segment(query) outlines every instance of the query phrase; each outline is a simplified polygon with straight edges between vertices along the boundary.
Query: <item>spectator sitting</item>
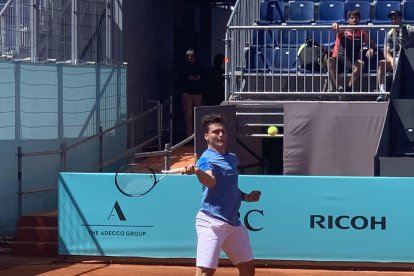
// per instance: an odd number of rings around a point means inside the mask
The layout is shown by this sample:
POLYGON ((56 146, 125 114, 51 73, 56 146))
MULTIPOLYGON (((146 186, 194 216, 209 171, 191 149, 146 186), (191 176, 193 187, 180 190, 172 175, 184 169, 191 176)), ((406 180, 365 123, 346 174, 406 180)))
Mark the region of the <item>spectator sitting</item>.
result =
MULTIPOLYGON (((340 29, 339 23, 332 23, 332 29, 337 36, 336 37, 333 53, 328 62, 328 67, 329 77, 331 82, 332 90, 340 92, 348 91, 353 91, 353 87, 359 79, 365 63, 362 60, 362 45, 361 40, 367 45, 369 45, 369 49, 366 53, 367 58, 372 58, 374 55, 375 43, 369 40, 369 37, 365 29, 340 29), (352 75, 347 82, 345 88, 337 84, 337 73, 341 73, 346 71, 346 69, 351 69, 352 75)), ((360 21, 360 12, 357 10, 350 10, 347 14, 347 21, 349 25, 358 25, 360 21)))
MULTIPOLYGON (((399 39, 400 33, 400 28, 394 28, 387 32, 386 37, 386 43, 384 46, 384 60, 379 61, 377 76, 377 82, 379 86, 379 93, 386 93, 385 82, 386 72, 391 72, 396 69, 396 64, 397 64, 400 51, 401 44, 399 39)), ((391 13, 387 16, 391 19, 391 24, 396 25, 402 25, 402 13, 397 10, 389 12, 391 13)), ((377 101, 385 100, 386 99, 384 95, 380 95, 377 99, 377 101)))
MULTIPOLYGON (((387 72, 391 72, 396 69, 402 44, 404 48, 410 48, 414 47, 414 27, 405 25, 403 25, 402 14, 400 10, 395 10, 390 12, 388 16, 391 20, 391 24, 395 25, 399 25, 399 28, 394 28, 387 32, 386 37, 386 43, 384 47, 384 60, 379 61, 378 71, 377 76, 377 81, 379 88, 379 93, 386 93, 386 88, 385 81, 387 72)), ((386 100, 386 94, 382 94, 378 96, 377 101, 381 101, 386 100)))

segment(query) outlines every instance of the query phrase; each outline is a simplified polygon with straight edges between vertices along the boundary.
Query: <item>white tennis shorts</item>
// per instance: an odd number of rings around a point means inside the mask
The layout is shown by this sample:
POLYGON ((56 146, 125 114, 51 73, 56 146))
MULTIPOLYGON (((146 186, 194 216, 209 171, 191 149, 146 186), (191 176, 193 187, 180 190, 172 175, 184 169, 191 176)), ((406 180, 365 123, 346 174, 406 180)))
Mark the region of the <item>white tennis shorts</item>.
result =
POLYGON ((198 239, 197 246, 197 255, 196 266, 214 269, 217 269, 221 248, 224 251, 234 265, 253 260, 253 255, 248 234, 247 229, 242 225, 236 227, 208 215, 202 212, 198 212, 196 219, 196 227, 198 239))

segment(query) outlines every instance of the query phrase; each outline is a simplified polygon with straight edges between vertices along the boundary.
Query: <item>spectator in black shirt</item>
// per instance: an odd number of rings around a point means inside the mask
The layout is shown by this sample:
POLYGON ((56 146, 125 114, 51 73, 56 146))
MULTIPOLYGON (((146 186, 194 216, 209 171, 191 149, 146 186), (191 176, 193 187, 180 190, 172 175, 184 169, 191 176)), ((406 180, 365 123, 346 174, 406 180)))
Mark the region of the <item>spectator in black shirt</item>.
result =
POLYGON ((193 127, 194 113, 194 108, 200 106, 202 102, 202 95, 204 91, 203 83, 204 79, 204 71, 201 65, 197 61, 196 53, 194 49, 187 49, 186 54, 185 63, 179 72, 178 78, 179 78, 181 96, 184 116, 185 124, 185 128, 186 136, 188 137, 192 135, 194 131, 193 127))

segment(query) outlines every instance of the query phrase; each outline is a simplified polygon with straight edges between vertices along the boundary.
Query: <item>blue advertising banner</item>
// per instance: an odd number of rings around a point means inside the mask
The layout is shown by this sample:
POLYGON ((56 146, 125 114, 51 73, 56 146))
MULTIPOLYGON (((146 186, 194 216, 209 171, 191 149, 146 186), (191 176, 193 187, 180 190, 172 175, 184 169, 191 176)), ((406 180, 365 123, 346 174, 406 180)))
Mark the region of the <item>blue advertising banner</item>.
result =
MULTIPOLYGON (((259 190, 263 192, 260 202, 251 203, 242 202, 241 221, 249 230, 255 259, 286 260, 339 261, 376 262, 414 262, 414 240, 411 236, 414 231, 414 202, 412 198, 414 191, 414 178, 358 177, 269 176, 240 176, 240 188, 244 191, 259 190)), ((114 183, 114 174, 97 174, 61 173, 59 177, 59 255, 120 256, 160 258, 195 258, 196 235, 194 221, 201 199, 201 187, 195 176, 172 175, 165 178, 148 194, 139 198, 126 197, 117 190, 114 183)))

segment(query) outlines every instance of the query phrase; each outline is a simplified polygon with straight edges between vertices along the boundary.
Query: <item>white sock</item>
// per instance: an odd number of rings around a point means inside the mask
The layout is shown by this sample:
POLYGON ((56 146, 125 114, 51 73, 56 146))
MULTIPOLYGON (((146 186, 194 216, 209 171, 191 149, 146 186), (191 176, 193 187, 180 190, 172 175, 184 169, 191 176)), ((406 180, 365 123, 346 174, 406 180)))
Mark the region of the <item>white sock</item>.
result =
POLYGON ((380 84, 379 88, 380 90, 381 91, 385 91, 385 85, 384 84, 380 84))

